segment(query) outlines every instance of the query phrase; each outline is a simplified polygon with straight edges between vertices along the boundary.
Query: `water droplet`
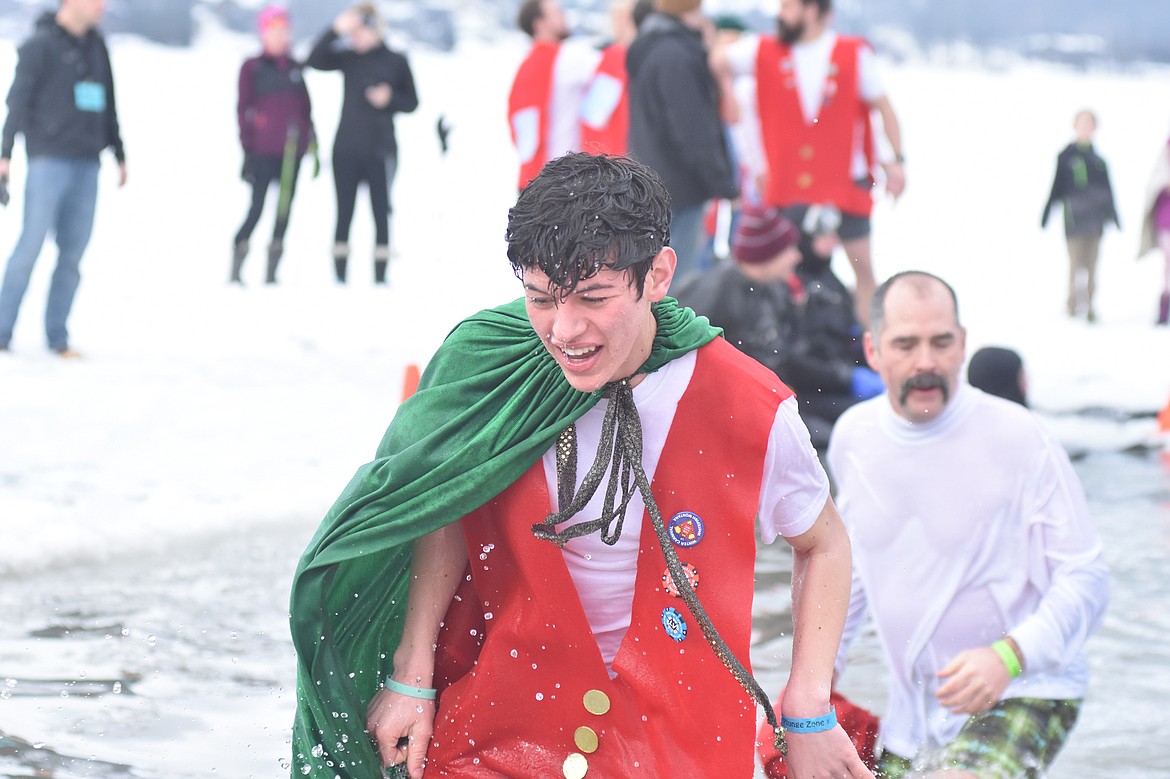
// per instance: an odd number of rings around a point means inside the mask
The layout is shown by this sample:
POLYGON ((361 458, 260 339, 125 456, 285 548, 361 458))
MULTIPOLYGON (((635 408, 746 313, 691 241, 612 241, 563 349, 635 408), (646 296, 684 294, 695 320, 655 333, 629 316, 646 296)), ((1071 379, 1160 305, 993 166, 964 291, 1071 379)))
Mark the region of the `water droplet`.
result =
POLYGON ((538 701, 542 701, 544 697, 543 693, 539 692, 535 694, 535 699, 538 701))
POLYGON ((486 612, 484 615, 485 620, 489 620, 493 618, 493 616, 494 616, 492 612, 486 612))
POLYGON ((518 657, 518 650, 514 649, 513 648, 510 652, 511 657, 516 658, 518 657))

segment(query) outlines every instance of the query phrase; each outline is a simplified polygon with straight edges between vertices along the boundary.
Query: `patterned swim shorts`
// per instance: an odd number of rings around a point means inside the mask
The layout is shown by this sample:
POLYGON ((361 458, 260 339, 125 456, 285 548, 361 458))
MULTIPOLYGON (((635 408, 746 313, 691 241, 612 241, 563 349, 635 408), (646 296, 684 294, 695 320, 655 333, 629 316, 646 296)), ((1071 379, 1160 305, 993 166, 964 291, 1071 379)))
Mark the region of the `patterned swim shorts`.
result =
POLYGON ((951 769, 969 771, 987 779, 1037 779, 1052 762, 1064 744, 1076 721, 1081 704, 1079 699, 1057 700, 1030 698, 1011 698, 1000 702, 987 712, 970 717, 954 740, 942 748, 922 754, 916 762, 885 751, 879 761, 877 776, 881 779, 909 779, 921 772, 951 769))

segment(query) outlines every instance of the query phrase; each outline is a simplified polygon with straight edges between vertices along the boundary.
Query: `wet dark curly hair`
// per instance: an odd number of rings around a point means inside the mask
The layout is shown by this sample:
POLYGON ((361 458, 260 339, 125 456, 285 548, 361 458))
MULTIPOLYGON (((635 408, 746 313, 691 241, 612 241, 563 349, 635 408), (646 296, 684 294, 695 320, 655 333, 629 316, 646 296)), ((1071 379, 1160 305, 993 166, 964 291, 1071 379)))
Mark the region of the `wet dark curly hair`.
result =
POLYGON ((517 277, 522 278, 526 269, 535 267, 548 275, 555 289, 567 297, 579 284, 605 268, 627 271, 631 285, 636 285, 640 296, 652 260, 669 241, 670 197, 661 179, 652 169, 627 157, 571 153, 547 162, 538 176, 522 190, 515 205, 509 212, 506 239, 508 246, 507 255, 517 277))

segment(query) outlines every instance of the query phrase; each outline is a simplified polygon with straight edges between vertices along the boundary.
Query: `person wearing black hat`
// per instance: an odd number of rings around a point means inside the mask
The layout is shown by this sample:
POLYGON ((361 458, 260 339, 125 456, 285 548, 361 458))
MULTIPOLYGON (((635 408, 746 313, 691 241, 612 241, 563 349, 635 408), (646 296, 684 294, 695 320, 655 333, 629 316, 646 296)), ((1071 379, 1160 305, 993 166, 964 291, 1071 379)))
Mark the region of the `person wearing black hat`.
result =
POLYGON ((818 449, 826 445, 832 424, 845 409, 860 400, 882 393, 884 387, 874 372, 864 365, 856 320, 852 316, 852 299, 823 259, 804 258, 813 252, 811 241, 777 209, 751 205, 742 211, 732 238, 732 263, 725 263, 681 282, 672 292, 679 300, 724 330, 726 340, 776 373, 797 395, 801 415, 818 449))

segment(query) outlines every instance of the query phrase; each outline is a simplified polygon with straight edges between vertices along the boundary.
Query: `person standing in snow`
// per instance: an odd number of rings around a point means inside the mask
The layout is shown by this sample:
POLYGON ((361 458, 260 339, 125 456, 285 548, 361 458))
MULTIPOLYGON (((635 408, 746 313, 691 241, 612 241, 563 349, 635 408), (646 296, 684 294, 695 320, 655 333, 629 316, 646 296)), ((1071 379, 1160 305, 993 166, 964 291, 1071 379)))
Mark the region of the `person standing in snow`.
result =
POLYGON ((311 118, 310 98, 304 82, 302 65, 290 56, 290 29, 288 12, 284 8, 272 5, 264 8, 258 16, 258 29, 263 52, 243 62, 239 76, 238 120, 241 144, 244 151, 243 177, 252 187, 251 205, 244 222, 235 235, 230 281, 241 284, 241 270, 249 248, 250 237, 261 215, 268 191, 273 183, 278 183, 279 195, 271 242, 268 247, 266 283, 276 284, 276 273, 284 248, 284 239, 302 157, 310 148, 316 157, 316 140, 311 118))
POLYGON ((0 290, 0 351, 8 351, 16 319, 38 255, 49 232, 54 232, 59 251, 45 310, 45 327, 49 350, 65 358, 80 356, 70 345, 67 322, 80 281, 80 262, 90 238, 95 217, 100 152, 110 146, 119 165, 119 187, 126 183, 125 155, 115 105, 113 75, 105 40, 97 28, 104 12, 105 0, 62 0, 56 13, 46 13, 38 20, 34 34, 21 45, 15 75, 7 98, 8 112, 0 143, 0 181, 7 182, 16 134, 23 134, 28 161, 22 233, 7 264, 0 290))
POLYGON ((363 3, 342 12, 316 42, 307 61, 308 66, 322 71, 340 71, 344 78, 344 94, 340 119, 334 142, 332 161, 337 203, 337 218, 333 250, 335 275, 338 283, 345 283, 350 252, 349 235, 359 186, 364 182, 368 189, 375 227, 374 282, 385 285, 390 255, 390 194, 397 169, 398 153, 394 124, 395 114, 412 112, 417 108, 418 98, 412 72, 405 56, 388 48, 383 41, 383 22, 373 3, 363 3))
POLYGON ((757 707, 764 709, 771 742, 786 738, 792 776, 872 778, 829 706, 832 665, 847 605, 850 571, 848 543, 792 394, 773 374, 717 336, 719 331, 666 295, 676 263, 669 241, 669 194, 653 170, 628 158, 574 153, 553 160, 522 190, 508 217, 508 258, 522 285, 523 298, 478 314, 456 326, 427 367, 417 392, 399 408, 374 461, 360 469, 325 519, 298 566, 291 599, 291 626, 299 665, 292 775, 371 777, 394 765, 396 774, 485 777, 684 776, 750 779, 754 772, 757 707), (756 534, 768 543, 781 536, 793 547, 793 651, 781 722, 749 669, 756 534))
POLYGON ((1100 241, 1106 223, 1111 222, 1120 228, 1106 162, 1098 154, 1092 142, 1097 125, 1096 117, 1090 110, 1080 110, 1075 116, 1073 125, 1076 138, 1059 153, 1052 187, 1042 215, 1041 228, 1045 227, 1052 209, 1059 201, 1063 206, 1065 231, 1069 260, 1069 284, 1067 312, 1070 317, 1084 315, 1089 322, 1096 321, 1093 299, 1095 291, 1095 280, 1100 241))

